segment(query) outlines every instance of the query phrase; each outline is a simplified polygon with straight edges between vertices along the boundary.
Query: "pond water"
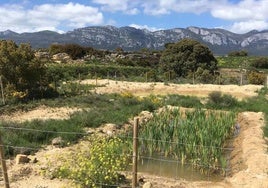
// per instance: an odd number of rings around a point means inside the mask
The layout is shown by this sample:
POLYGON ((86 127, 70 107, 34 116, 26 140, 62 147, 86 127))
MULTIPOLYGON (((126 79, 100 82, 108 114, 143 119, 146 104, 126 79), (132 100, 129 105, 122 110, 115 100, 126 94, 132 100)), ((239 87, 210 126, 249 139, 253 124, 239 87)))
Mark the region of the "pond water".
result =
POLYGON ((152 175, 162 176, 165 177, 179 179, 184 179, 190 181, 220 181, 224 179, 223 175, 217 174, 202 174, 199 170, 195 168, 191 165, 190 164, 186 164, 182 165, 183 164, 179 161, 175 160, 164 157, 158 157, 153 156, 155 157, 140 157, 138 161, 138 172, 143 172, 148 173, 152 175))

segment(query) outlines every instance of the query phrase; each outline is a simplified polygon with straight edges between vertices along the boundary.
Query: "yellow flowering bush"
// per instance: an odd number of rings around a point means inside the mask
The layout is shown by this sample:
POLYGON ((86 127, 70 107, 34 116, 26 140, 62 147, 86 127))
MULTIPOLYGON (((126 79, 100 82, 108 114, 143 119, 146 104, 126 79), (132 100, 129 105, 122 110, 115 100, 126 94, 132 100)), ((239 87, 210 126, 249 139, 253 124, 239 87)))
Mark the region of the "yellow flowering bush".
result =
POLYGON ((65 161, 55 172, 55 177, 66 178, 71 179, 78 183, 78 186, 83 187, 91 187, 95 188, 100 187, 112 187, 119 184, 123 181, 123 176, 119 173, 126 169, 129 164, 130 160, 126 152, 128 151, 127 144, 119 138, 114 138, 94 137, 91 144, 88 149, 79 151, 76 156, 71 159, 65 161))

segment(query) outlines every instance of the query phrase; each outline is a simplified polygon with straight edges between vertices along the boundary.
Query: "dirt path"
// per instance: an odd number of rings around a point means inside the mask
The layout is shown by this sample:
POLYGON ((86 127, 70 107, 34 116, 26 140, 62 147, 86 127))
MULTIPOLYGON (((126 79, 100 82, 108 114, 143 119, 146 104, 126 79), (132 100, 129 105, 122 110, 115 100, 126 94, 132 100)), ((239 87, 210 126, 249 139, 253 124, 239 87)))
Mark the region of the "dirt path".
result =
MULTIPOLYGON (((255 96, 257 95, 256 91, 260 90, 263 86, 257 85, 245 85, 241 86, 235 85, 222 85, 200 84, 195 85, 189 84, 170 84, 166 85, 163 83, 156 82, 154 83, 151 82, 145 83, 134 82, 118 81, 104 79, 102 80, 98 80, 97 81, 97 85, 102 86, 95 89, 96 93, 116 93, 129 92, 137 96, 147 96, 151 94, 160 95, 173 94, 188 95, 202 97, 206 97, 210 93, 214 91, 220 91, 225 94, 230 94, 235 97, 239 99, 243 99, 249 97, 255 96)), ((83 80, 80 84, 91 84, 96 85, 96 80, 83 80)))

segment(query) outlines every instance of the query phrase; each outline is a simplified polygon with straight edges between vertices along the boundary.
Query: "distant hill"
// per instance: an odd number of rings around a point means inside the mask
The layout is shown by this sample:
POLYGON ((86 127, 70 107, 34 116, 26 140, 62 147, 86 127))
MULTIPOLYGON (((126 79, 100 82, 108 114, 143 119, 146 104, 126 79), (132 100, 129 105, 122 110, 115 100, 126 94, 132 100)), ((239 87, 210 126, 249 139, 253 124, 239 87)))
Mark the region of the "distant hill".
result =
POLYGON ((166 43, 177 42, 184 38, 193 38, 205 44, 217 55, 223 55, 236 50, 247 50, 250 55, 268 55, 268 30, 260 31, 253 30, 253 31, 243 34, 237 34, 221 29, 211 29, 195 27, 181 28, 177 28, 165 30, 161 30, 152 32, 144 29, 143 30, 130 27, 123 27, 119 28, 112 26, 96 26, 92 27, 88 27, 76 29, 63 34, 60 34, 56 32, 48 31, 43 31, 31 33, 23 33, 19 34, 9 30, 0 32, 0 39, 9 39, 13 40, 17 43, 30 43, 33 48, 47 48, 53 43, 74 43, 99 49, 104 49, 113 50, 119 47, 123 48, 124 50, 131 51, 138 50, 142 48, 155 49, 163 49, 166 43))

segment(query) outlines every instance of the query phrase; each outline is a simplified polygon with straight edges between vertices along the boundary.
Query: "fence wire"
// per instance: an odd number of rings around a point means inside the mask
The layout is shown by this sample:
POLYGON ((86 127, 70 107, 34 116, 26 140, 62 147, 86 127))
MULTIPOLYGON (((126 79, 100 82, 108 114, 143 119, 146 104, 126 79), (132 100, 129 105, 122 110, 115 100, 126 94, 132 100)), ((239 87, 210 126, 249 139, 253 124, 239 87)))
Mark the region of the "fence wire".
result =
MULTIPOLYGON (((176 179, 185 179, 190 181, 203 180, 221 180, 225 177, 220 176, 216 176, 210 173, 203 175, 197 170, 204 167, 210 169, 211 171, 216 170, 216 168, 212 166, 207 166, 198 164, 194 164, 189 161, 183 163, 180 159, 169 158, 162 155, 156 156, 158 157, 145 154, 138 154, 138 173, 141 174, 147 174, 147 173, 160 176, 176 179), (168 173, 169 170, 172 173, 168 173), (182 174, 185 173, 185 175, 182 174)), ((61 132, 51 131, 36 129, 32 129, 20 127, 11 127, 0 127, 0 129, 5 130, 25 131, 38 132, 59 134, 90 135, 84 132, 61 132)), ((11 148, 22 151, 27 149, 31 153, 35 153, 44 148, 37 147, 33 147, 21 146, 15 144, 3 143, 2 145, 7 151, 11 148)), ((141 148, 143 141, 160 142, 166 142, 172 144, 177 143, 164 140, 154 140, 143 138, 138 138, 141 148)), ((7 155, 7 161, 9 167, 15 164, 12 162, 15 156, 7 155)), ((95 184, 101 187, 109 186, 114 188, 114 186, 119 187, 123 185, 107 185, 96 181, 95 184)), ((120 139, 131 140, 134 138, 129 135, 124 136, 119 134, 120 139)), ((114 156, 127 157, 131 158, 134 157, 130 154, 114 154, 114 156)), ((217 167, 217 171, 220 170, 227 172, 231 170, 229 166, 226 168, 217 167)), ((233 148, 229 147, 230 148, 219 148, 225 151, 232 151, 233 148)), ((130 174, 132 165, 131 163, 127 171, 130 174)), ((23 170, 20 175, 28 177, 28 172, 23 175, 23 170)), ((183 145, 192 145, 189 143, 178 143, 183 145)), ((205 147, 213 149, 213 146, 201 146, 205 147)), ((3 185, 2 179, 0 179, 0 185, 3 185)), ((131 187, 130 184, 123 186, 124 187, 131 187)), ((76 157, 74 153, 71 157, 76 157)), ((2 134, 5 134, 5 131, 2 131, 2 134)), ((196 145, 195 147, 200 147, 200 145, 196 145)), ((227 158, 231 158, 228 155, 227 158)), ((2 173, 1 169, 0 171, 1 175, 2 173)))

